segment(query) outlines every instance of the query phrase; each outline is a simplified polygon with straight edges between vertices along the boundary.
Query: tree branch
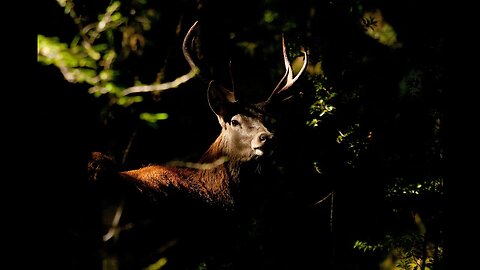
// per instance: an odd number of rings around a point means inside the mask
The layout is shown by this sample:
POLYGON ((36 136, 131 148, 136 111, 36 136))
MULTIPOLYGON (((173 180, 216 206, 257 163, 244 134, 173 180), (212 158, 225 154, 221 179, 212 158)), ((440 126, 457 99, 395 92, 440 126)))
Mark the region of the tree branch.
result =
POLYGON ((128 95, 134 93, 144 92, 161 91, 173 88, 177 88, 179 85, 184 83, 196 76, 198 72, 198 69, 192 69, 190 72, 173 80, 174 81, 158 84, 146 85, 129 87, 123 90, 123 95, 128 95))

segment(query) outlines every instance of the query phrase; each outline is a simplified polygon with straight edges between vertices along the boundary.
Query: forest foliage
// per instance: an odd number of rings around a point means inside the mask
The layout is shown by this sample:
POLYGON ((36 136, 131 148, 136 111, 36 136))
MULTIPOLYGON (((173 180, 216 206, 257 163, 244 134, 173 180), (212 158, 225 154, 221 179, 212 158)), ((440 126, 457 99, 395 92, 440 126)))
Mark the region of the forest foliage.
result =
MULTIPOLYGON (((37 36, 39 69, 60 73, 63 80, 88 94, 95 105, 93 119, 106 135, 93 139, 92 148, 101 144, 127 167, 149 162, 188 159, 202 151, 213 131, 198 136, 198 146, 191 152, 192 144, 179 146, 177 150, 158 151, 166 143, 174 142, 178 128, 187 130, 187 126, 201 129, 205 124, 191 117, 208 115, 208 109, 197 102, 203 95, 184 88, 202 88, 196 81, 198 72, 207 72, 226 85, 231 84, 231 70, 236 88, 243 90, 242 95, 253 100, 264 97, 284 72, 281 60, 280 39, 285 35, 290 59, 295 59, 303 49, 308 52, 309 60, 306 74, 296 88, 294 104, 288 108, 285 132, 296 130, 285 136, 276 165, 282 176, 277 189, 284 204, 295 201, 285 213, 295 213, 279 231, 293 234, 285 237, 286 245, 305 245, 291 255, 294 262, 277 262, 287 269, 308 265, 316 268, 343 269, 444 269, 445 211, 445 85, 443 6, 433 1, 297 1, 293 4, 281 1, 144 1, 90 1, 59 0, 49 9, 56 18, 63 16, 66 24, 56 29, 43 27, 37 36), (189 26, 197 19, 202 23, 204 65, 198 70, 191 70, 181 54, 181 42, 189 26), (298 232, 285 229, 292 224, 311 240, 290 240, 298 232)), ((262 238, 263 227, 279 220, 259 217, 259 211, 247 228, 255 244, 268 246, 269 238, 262 238)), ((149 263, 145 269, 160 269, 169 264, 168 257, 161 256, 149 263)), ((117 269, 118 265, 104 265, 102 269, 117 269)), ((197 269, 211 269, 203 261, 197 269)), ((294 70, 298 70, 300 62, 293 61, 294 70)), ((79 263, 81 254, 70 263, 79 263)), ((59 87, 68 87, 59 82, 59 87)))

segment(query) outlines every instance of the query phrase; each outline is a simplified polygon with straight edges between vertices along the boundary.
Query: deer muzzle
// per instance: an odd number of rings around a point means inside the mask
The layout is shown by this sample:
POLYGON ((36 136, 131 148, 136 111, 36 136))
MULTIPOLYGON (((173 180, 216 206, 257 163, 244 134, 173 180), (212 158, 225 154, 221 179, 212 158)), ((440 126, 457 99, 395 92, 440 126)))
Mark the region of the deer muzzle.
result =
POLYGON ((254 151, 255 155, 260 156, 262 156, 264 153, 264 149, 266 144, 273 138, 273 134, 269 132, 262 132, 258 134, 257 134, 255 138, 252 142, 252 148, 254 151))

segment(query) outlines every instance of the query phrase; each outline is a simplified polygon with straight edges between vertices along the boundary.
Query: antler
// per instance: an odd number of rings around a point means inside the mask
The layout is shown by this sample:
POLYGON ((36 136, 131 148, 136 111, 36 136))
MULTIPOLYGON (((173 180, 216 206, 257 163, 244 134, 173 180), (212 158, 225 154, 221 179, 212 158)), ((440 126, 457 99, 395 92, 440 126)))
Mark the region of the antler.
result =
MULTIPOLYGON (((283 34, 282 37, 282 49, 284 58, 284 62, 286 70, 285 74, 276 86, 266 101, 268 103, 274 95, 282 92, 286 90, 292 86, 298 79, 304 71, 307 65, 307 53, 303 50, 304 58, 304 62, 302 67, 295 77, 293 77, 293 72, 292 68, 288 59, 283 34), (281 88, 281 84, 286 80, 285 84, 281 88)), ((182 50, 185 58, 192 70, 198 69, 193 60, 189 52, 189 46, 191 47, 194 41, 191 34, 195 31, 198 26, 198 20, 190 27, 183 41, 182 50)), ((219 85, 218 87, 222 88, 222 90, 230 96, 232 100, 235 100, 234 96, 233 91, 219 85)), ((202 80, 207 81, 198 73, 197 74, 202 80)))
MULTIPOLYGON (((198 21, 194 21, 196 22, 191 26, 186 35, 183 41, 182 48, 183 53, 186 60, 190 66, 192 70, 197 70, 198 68, 194 62, 189 52, 189 47, 193 47, 194 40, 192 37, 192 33, 197 29, 198 25, 198 21)), ((221 90, 229 102, 233 102, 237 101, 235 96, 234 91, 231 90, 226 88, 221 85, 219 85, 215 84, 215 87, 221 90)), ((208 88, 209 89, 211 88, 214 81, 215 80, 208 80, 205 78, 201 76, 199 72, 196 73, 198 77, 209 85, 208 88)))
MULTIPOLYGON (((192 34, 196 29, 198 24, 198 21, 194 21, 196 22, 191 26, 186 35, 183 41, 182 49, 184 56, 186 60, 190 66, 192 70, 197 69, 198 69, 188 51, 188 43, 191 38, 192 34)), ((193 44, 193 39, 191 40, 192 44, 193 44)))
POLYGON ((301 69, 295 77, 293 77, 293 71, 287 56, 285 44, 284 40, 284 36, 282 34, 282 47, 286 72, 282 78, 278 83, 267 100, 268 103, 275 93, 278 93, 282 92, 286 90, 294 84, 297 79, 298 79, 305 69, 307 64, 307 54, 304 50, 303 52, 304 56, 304 61, 303 65, 301 69), (278 90, 284 81, 286 78, 286 82, 284 86, 279 90, 278 90))

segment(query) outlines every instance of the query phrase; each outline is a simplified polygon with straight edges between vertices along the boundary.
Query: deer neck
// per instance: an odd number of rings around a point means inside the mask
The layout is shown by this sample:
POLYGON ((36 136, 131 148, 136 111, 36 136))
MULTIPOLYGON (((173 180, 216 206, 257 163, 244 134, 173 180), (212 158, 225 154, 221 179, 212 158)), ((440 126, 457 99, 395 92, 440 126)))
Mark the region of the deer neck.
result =
POLYGON ((205 153, 199 161, 200 166, 197 168, 187 168, 171 167, 156 165, 147 166, 140 169, 122 172, 120 174, 135 184, 138 190, 143 193, 149 194, 154 197, 157 195, 167 195, 172 188, 181 191, 185 191, 192 196, 208 203, 226 208, 232 208, 234 205, 234 192, 239 189, 240 167, 242 162, 228 154, 227 141, 221 134, 205 153))
POLYGON ((193 177, 199 181, 203 187, 210 201, 215 204, 220 203, 224 206, 233 206, 234 204, 233 191, 238 188, 240 175, 240 169, 242 162, 231 157, 228 153, 228 147, 227 140, 221 134, 202 156, 198 163, 205 167, 195 171, 193 177))

